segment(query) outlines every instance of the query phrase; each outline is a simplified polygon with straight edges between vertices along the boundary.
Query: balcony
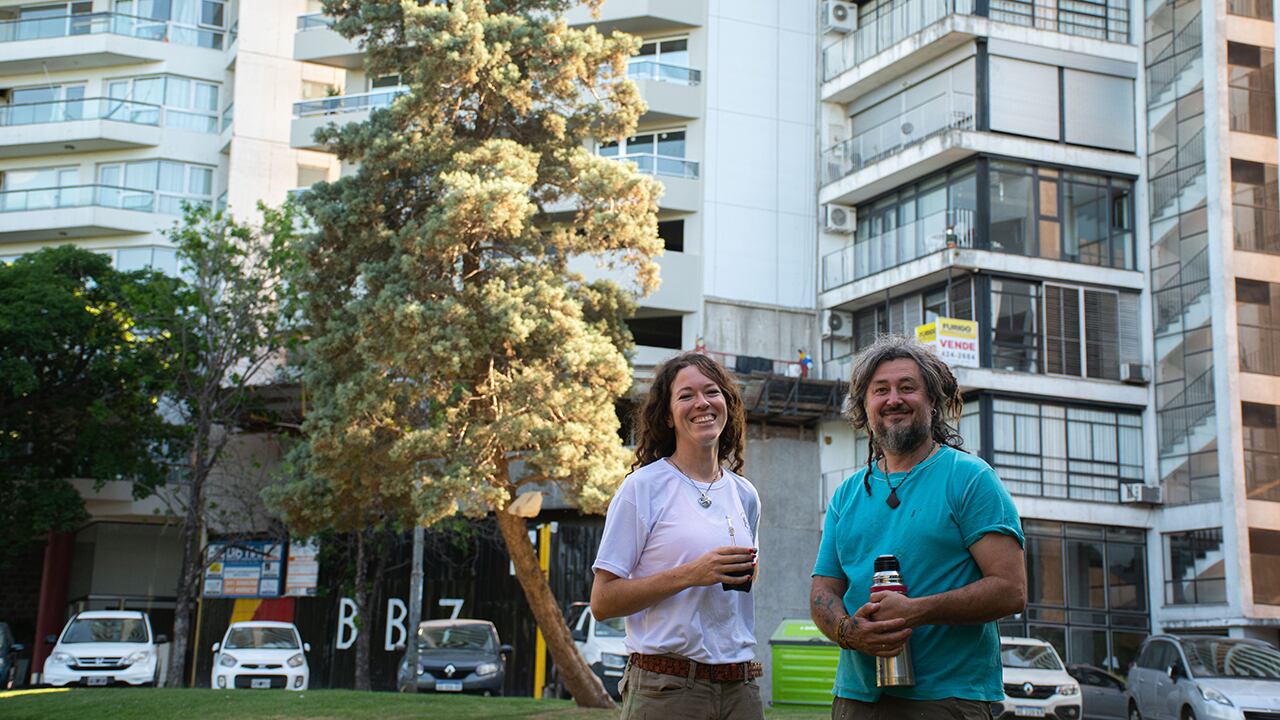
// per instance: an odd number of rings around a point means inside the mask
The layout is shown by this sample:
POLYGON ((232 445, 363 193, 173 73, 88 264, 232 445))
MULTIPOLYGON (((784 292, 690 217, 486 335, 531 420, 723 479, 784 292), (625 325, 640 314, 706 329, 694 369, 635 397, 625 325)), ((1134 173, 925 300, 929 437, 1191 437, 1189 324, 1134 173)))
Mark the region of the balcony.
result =
POLYGON ((826 292, 933 253, 952 248, 974 248, 974 212, 966 208, 936 213, 916 221, 863 240, 828 254, 822 258, 822 292, 826 292))
POLYGON ((607 34, 614 30, 635 34, 662 32, 704 26, 708 15, 708 0, 609 0, 601 6, 598 18, 593 17, 590 9, 584 6, 577 6, 565 13, 564 18, 569 25, 578 27, 593 25, 602 33, 607 34))
POLYGON ((0 242, 21 242, 150 233, 166 227, 174 218, 155 213, 157 195, 151 191, 100 185, 81 185, 0 192, 0 242))
POLYGON ((640 122, 665 122, 698 118, 702 113, 701 71, 692 68, 648 60, 633 61, 628 65, 627 76, 636 83, 638 89, 648 108, 640 122))
POLYGON ((607 156, 611 159, 634 162, 639 172, 653 175, 665 186, 663 195, 659 200, 659 207, 665 209, 692 212, 701 209, 701 196, 699 178, 699 162, 682 158, 650 154, 632 154, 617 156, 607 156))
POLYGON ((300 101, 294 104, 294 117, 291 128, 291 147, 301 149, 326 150, 325 146, 314 141, 315 131, 331 123, 342 125, 366 121, 374 109, 390 107, 396 97, 409 92, 407 87, 393 87, 363 93, 300 101))
MULTIPOLYGON (((679 252, 666 252, 654 260, 659 265, 660 287, 651 295, 642 300, 643 307, 664 311, 690 313, 700 311, 702 303, 701 258, 696 255, 679 252)), ((592 256, 574 257, 570 262, 571 270, 581 274, 589 281, 608 279, 626 288, 634 289, 634 276, 627 265, 611 266, 592 256)))
MULTIPOLYGON (((976 0, 906 0, 872 19, 840 40, 824 48, 822 55, 823 84, 820 97, 827 102, 844 103, 920 65, 978 37, 998 37, 1016 42, 1028 42, 1024 28, 1048 32, 1036 43, 1071 51, 1078 44, 1054 39, 1052 33, 1115 43, 1129 43, 1129 13, 1124 0, 1106 0, 1100 4, 1074 3, 1070 7, 1038 0, 991 0, 987 18, 979 15, 976 0)), ((1100 51, 1106 55, 1116 54, 1114 50, 1100 51)))
POLYGON ((161 107, 151 104, 112 98, 86 98, 80 99, 0 106, 0 158, 59 155, 59 154, 158 146, 161 136, 160 125, 161 107))
POLYGON ((293 60, 353 70, 363 68, 364 53, 357 42, 346 39, 333 30, 334 18, 320 13, 312 13, 298 16, 294 42, 293 60))
POLYGON ((116 13, 90 13, 53 17, 0 21, 0 74, 26 74, 164 61, 171 53, 171 45, 183 45, 221 51, 225 39, 222 32, 165 21, 116 13))

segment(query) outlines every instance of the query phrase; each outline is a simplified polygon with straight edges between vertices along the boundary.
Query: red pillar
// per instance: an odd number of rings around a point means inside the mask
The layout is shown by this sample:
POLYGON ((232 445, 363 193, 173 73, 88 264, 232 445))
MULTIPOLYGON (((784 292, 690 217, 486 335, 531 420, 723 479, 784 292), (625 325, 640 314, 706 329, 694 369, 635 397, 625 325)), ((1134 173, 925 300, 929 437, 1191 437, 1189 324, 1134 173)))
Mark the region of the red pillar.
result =
POLYGON ((34 673, 42 673, 45 660, 52 650, 52 645, 45 641, 46 635, 56 635, 61 632, 65 618, 72 550, 74 543, 74 534, 50 532, 45 549, 39 596, 34 649, 30 671, 34 673))

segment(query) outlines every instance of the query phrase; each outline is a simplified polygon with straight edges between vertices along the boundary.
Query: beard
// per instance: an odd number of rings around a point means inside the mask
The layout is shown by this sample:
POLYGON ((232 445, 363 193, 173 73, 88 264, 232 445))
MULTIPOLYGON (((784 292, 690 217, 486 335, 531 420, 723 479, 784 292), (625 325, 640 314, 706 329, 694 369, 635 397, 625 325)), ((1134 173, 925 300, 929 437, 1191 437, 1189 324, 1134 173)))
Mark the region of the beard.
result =
POLYGON ((882 450, 895 455, 902 455, 910 452, 920 447, 930 436, 930 426, 925 420, 913 417, 912 422, 904 425, 896 424, 891 425, 882 421, 878 423, 874 433, 874 439, 880 446, 882 450))

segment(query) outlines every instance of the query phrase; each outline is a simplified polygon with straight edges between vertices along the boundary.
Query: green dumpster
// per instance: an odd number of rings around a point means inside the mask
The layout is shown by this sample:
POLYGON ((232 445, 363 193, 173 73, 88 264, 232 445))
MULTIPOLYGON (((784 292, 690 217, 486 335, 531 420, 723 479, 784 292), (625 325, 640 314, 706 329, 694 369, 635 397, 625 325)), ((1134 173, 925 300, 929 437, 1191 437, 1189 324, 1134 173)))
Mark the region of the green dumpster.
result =
POLYGON ((839 656, 839 648, 822 634, 811 619, 783 619, 769 641, 772 661, 772 699, 774 704, 830 705, 839 656))

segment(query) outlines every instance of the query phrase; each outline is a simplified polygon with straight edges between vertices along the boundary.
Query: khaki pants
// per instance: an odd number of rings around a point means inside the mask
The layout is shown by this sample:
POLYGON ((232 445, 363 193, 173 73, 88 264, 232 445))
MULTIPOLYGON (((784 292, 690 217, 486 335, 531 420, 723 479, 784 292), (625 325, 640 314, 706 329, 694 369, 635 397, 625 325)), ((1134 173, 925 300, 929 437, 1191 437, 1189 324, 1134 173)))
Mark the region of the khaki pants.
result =
POLYGON ((763 720, 763 709, 759 687, 754 679, 730 682, 715 682, 652 672, 628 664, 619 686, 622 698, 622 720, 763 720))
POLYGON ((869 703, 838 697, 833 702, 831 718, 835 720, 991 720, 990 702, 950 698, 933 701, 913 701, 882 695, 880 701, 869 703))

